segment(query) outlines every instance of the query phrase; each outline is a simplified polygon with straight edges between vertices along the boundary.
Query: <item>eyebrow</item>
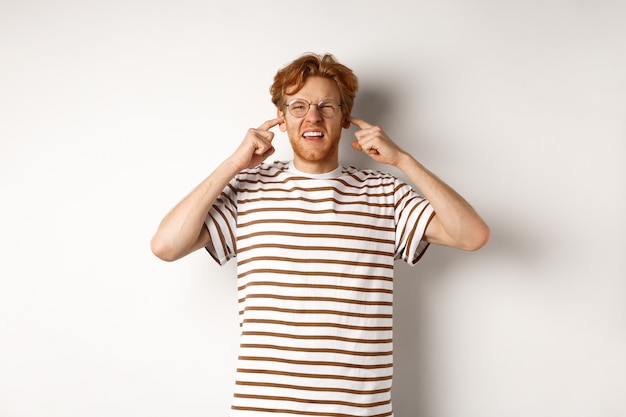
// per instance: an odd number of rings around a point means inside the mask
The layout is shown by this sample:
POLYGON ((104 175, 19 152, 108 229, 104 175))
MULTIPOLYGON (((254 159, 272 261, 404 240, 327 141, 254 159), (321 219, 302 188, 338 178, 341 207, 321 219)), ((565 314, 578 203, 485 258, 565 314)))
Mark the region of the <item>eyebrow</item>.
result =
POLYGON ((313 104, 316 104, 322 101, 329 100, 340 102, 340 99, 335 98, 331 97, 326 97, 316 101, 317 100, 308 100, 304 98, 300 97, 293 97, 289 99, 286 99, 285 103, 292 102, 290 101, 297 100, 303 100, 313 104))

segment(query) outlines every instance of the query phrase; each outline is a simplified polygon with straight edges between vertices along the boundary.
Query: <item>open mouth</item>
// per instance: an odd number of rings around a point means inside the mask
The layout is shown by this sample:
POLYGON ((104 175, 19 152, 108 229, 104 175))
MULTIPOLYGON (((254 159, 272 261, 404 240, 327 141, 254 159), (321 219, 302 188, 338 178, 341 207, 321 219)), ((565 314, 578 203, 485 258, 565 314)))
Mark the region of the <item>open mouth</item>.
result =
POLYGON ((307 131, 309 132, 304 132, 302 136, 304 138, 320 138, 324 137, 324 134, 322 132, 318 131, 307 131))

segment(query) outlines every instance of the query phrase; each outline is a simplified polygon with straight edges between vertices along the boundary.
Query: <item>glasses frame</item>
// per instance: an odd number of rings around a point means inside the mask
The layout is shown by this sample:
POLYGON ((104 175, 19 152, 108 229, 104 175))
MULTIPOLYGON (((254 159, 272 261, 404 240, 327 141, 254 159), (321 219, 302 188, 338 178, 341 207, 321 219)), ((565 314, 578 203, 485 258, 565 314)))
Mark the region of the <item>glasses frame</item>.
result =
POLYGON ((339 110, 340 106, 341 108, 343 104, 334 99, 324 99, 320 100, 317 104, 313 103, 301 98, 295 98, 283 105, 288 108, 288 112, 295 118, 303 118, 309 113, 311 106, 316 106, 319 114, 324 118, 331 118, 337 115, 336 111, 332 116, 324 116, 320 110, 320 106, 327 102, 336 103, 338 108, 335 111, 339 110), (306 110, 302 116, 298 116, 293 113, 290 107, 294 102, 302 102, 308 104, 306 110))

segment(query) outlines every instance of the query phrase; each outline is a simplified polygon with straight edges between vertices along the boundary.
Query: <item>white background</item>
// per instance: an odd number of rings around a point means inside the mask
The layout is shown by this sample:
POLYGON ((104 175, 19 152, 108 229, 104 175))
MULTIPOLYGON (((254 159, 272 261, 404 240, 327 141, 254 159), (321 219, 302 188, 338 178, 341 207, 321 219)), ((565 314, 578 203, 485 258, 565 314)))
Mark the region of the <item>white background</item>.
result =
MULTIPOLYGON (((626 3, 617 0, 539 1, 452 0, 434 1, 239 1, 161 0, 57 1, 1 0, 0 15, 0 417, 94 417, 227 416, 237 347, 235 263, 220 268, 202 251, 174 263, 164 263, 150 254, 149 241, 163 215, 236 148, 247 130, 276 115, 267 91, 277 69, 306 51, 329 52, 356 71, 361 83, 354 115, 382 126, 391 137, 466 197, 492 226, 491 243, 475 254, 433 246, 414 269, 398 263, 396 278, 396 372, 394 402, 397 417, 626 416, 626 51, 626 3)), ((341 159, 347 164, 376 167, 349 148, 353 130, 345 131, 341 159)), ((277 158, 290 158, 287 139, 277 134, 277 158)))

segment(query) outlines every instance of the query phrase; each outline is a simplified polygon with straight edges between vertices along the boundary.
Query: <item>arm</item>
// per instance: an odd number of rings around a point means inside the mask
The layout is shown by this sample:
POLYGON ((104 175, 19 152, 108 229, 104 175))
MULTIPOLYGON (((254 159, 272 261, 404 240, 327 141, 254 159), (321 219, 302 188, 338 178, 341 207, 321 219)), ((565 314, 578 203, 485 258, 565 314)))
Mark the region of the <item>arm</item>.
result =
POLYGON ((151 241, 151 248, 153 253, 162 260, 171 261, 177 260, 198 249, 210 245, 210 237, 204 222, 209 210, 231 179, 243 169, 254 167, 275 152, 271 144, 274 134, 269 129, 282 122, 282 117, 265 122, 257 129, 250 129, 238 149, 165 216, 151 241))
POLYGON ((486 244, 489 238, 490 232, 489 228, 467 201, 439 178, 428 170, 413 157, 395 144, 384 132, 380 127, 371 125, 363 120, 353 118, 351 122, 361 129, 355 133, 357 140, 352 143, 353 148, 367 153, 370 157, 378 162, 389 164, 399 168, 430 202, 434 209, 436 214, 430 223, 424 237, 427 242, 449 246, 465 250, 477 250, 486 244))

